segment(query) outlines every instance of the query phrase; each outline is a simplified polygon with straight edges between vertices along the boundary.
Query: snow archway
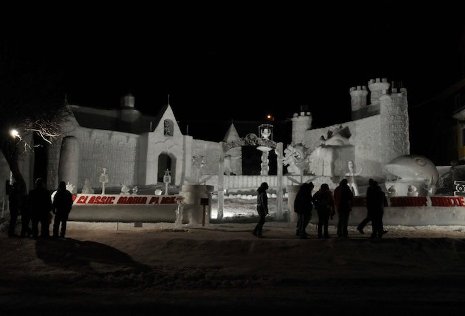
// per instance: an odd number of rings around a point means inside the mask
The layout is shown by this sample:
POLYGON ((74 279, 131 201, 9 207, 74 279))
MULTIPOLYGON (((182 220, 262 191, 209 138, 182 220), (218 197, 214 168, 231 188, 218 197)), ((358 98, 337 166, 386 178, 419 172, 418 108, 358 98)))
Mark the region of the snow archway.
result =
POLYGON ((225 154, 232 148, 244 146, 254 146, 268 148, 271 150, 275 150, 277 157, 277 185, 276 189, 277 195, 277 217, 281 219, 283 212, 283 170, 283 143, 278 143, 266 138, 261 138, 253 134, 249 134, 245 137, 231 142, 220 142, 220 149, 218 181, 218 208, 217 219, 223 219, 224 199, 224 184, 225 162, 225 154))

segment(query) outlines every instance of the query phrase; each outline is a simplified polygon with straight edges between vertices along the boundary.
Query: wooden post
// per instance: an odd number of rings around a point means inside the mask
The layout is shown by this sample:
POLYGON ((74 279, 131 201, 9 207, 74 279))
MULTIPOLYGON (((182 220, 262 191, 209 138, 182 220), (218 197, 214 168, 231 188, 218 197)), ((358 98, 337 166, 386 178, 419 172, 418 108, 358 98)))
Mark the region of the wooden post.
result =
POLYGON ((209 204, 209 198, 201 198, 200 201, 200 203, 203 207, 202 222, 202 226, 205 226, 206 210, 206 206, 210 205, 209 204))

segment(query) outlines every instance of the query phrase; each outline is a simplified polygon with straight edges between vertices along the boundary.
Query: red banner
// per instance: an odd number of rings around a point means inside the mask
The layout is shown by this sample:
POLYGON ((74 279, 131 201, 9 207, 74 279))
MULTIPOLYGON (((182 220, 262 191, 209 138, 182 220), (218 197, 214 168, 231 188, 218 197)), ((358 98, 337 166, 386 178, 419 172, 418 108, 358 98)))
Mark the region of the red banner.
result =
MULTIPOLYGON (((465 207, 465 198, 461 196, 442 196, 420 197, 407 197, 403 196, 401 197, 392 197, 388 198, 390 207, 419 207, 424 206, 449 207, 465 207), (430 199, 432 203, 428 204, 428 199, 430 199)), ((353 200, 353 207, 366 207, 366 197, 356 196, 353 200)))
POLYGON ((432 206, 454 207, 457 206, 465 206, 465 202, 464 197, 460 196, 449 196, 445 197, 437 196, 433 196, 429 198, 431 198, 432 206))
POLYGON ((173 204, 177 204, 181 197, 182 196, 176 195, 157 196, 155 195, 118 195, 84 194, 73 195, 73 205, 139 205, 150 205, 173 204))

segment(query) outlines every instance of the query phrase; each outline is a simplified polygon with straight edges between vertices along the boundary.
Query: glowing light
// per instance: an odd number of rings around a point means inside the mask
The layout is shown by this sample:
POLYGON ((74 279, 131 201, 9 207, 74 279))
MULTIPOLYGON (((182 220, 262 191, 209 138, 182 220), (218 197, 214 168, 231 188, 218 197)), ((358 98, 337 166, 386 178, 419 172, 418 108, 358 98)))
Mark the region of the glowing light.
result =
POLYGON ((15 129, 11 129, 10 131, 10 135, 14 138, 18 137, 19 139, 20 135, 19 137, 19 132, 15 129))
POLYGON ((265 117, 269 120, 272 120, 273 118, 274 117, 270 114, 269 114, 265 117))

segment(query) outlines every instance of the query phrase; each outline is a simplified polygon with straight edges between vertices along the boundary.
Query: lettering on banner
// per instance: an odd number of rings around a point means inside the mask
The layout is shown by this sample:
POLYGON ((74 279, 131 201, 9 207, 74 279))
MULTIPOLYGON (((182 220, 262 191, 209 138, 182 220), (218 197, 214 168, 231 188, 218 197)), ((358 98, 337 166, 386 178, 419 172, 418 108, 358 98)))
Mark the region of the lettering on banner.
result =
POLYGON ((445 197, 433 196, 431 198, 432 206, 449 207, 465 206, 465 202, 464 197, 460 196, 449 196, 445 197))
POLYGON ((148 205, 171 204, 177 204, 178 196, 132 196, 110 195, 104 195, 82 194, 73 195, 73 204, 78 205, 97 205, 101 204, 108 205, 148 205))

